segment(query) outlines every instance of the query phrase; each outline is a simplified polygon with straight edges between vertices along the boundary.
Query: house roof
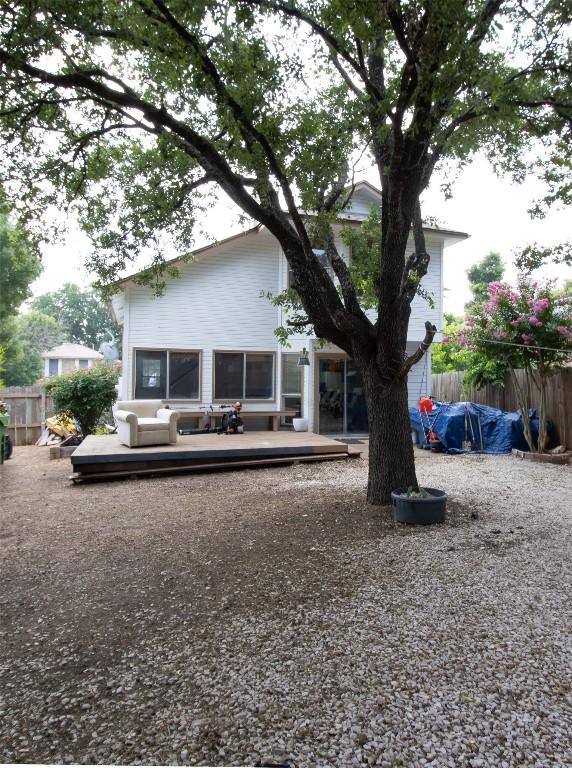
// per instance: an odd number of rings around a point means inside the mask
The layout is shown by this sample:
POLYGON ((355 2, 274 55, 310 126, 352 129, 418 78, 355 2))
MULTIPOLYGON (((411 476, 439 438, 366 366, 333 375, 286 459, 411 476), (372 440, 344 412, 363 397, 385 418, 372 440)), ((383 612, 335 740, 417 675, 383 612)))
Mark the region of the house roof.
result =
POLYGON ((83 359, 103 359, 103 355, 100 353, 88 347, 79 344, 69 343, 64 343, 48 351, 42 353, 43 358, 83 359))
MULTIPOLYGON (((190 252, 191 256, 196 257, 217 247, 241 238, 258 231, 263 227, 260 223, 250 228, 225 238, 215 241, 190 252)), ((128 282, 138 275, 148 270, 144 269, 112 282, 110 285, 117 286, 128 282)), ((163 262, 167 265, 182 261, 183 257, 178 256, 163 262)))
MULTIPOLYGON (((210 250, 261 230, 263 225, 258 224, 250 228, 234 235, 213 242, 189 253, 193 257, 199 256, 210 250)), ((442 235, 446 239, 445 248, 470 237, 468 233, 425 225, 423 228, 424 232, 442 235)), ((360 190, 366 191, 368 195, 380 201, 382 192, 368 181, 363 180, 355 183, 354 188, 354 193, 360 190)), ((352 223, 363 220, 363 216, 347 214, 336 219, 341 223, 352 223)), ((128 282, 145 271, 144 269, 112 282, 111 286, 118 286, 128 282)), ((181 255, 165 261, 165 265, 174 264, 182 260, 181 255)))
POLYGON ((381 190, 376 187, 372 184, 365 180, 360 181, 355 183, 354 188, 354 193, 359 190, 363 189, 370 193, 374 197, 381 200, 382 193, 381 190))

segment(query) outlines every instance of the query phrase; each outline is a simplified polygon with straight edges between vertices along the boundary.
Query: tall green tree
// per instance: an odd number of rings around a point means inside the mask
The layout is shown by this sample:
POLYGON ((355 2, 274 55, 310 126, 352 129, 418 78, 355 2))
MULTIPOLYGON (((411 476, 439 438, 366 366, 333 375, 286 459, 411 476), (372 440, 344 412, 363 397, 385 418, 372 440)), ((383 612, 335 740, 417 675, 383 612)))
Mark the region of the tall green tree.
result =
POLYGON ((16 318, 19 307, 31 294, 31 283, 39 276, 41 269, 41 262, 24 229, 10 214, 2 189, 0 187, 0 378, 5 386, 33 383, 29 379, 38 367, 38 358, 28 361, 23 347, 18 337, 18 329, 16 318), (33 370, 19 371, 23 367, 27 369, 30 361, 33 370))
POLYGON ((7 351, 4 378, 6 386, 26 386, 34 384, 43 375, 43 362, 41 354, 62 342, 66 338, 63 330, 57 321, 52 317, 36 311, 32 311, 10 319, 10 340, 7 345, 7 351))
POLYGON ((466 307, 470 307, 473 302, 481 303, 488 300, 487 286, 492 282, 501 281, 503 277, 505 269, 503 261, 498 252, 489 252, 486 256, 467 270, 467 274, 471 291, 473 295, 473 301, 466 307))
POLYGON ((34 384, 42 375, 42 359, 39 353, 35 349, 27 347, 20 339, 18 333, 18 318, 8 318, 9 337, 6 342, 4 366, 2 375, 4 386, 28 386, 34 384))
POLYGON ((81 221, 96 243, 90 264, 106 283, 122 272, 133 257, 148 253, 151 267, 143 278, 159 288, 165 271, 163 250, 174 246, 182 253, 191 246, 193 226, 213 192, 222 191, 249 217, 261 223, 277 238, 289 264, 308 328, 350 354, 363 377, 370 431, 368 501, 388 503, 392 488, 416 484, 407 405, 407 374, 431 344, 436 329, 429 322, 420 348, 408 356, 406 346, 411 304, 429 264, 419 200, 438 164, 470 161, 477 148, 489 153, 497 168, 520 177, 530 169, 550 175, 551 195, 567 197, 572 125, 571 50, 567 38, 571 2, 531 0, 514 3, 501 0, 357 0, 351 4, 333 0, 151 0, 94 2, 90 0, 0 0, 0 87, 5 159, 22 201, 76 203, 81 221), (376 320, 366 317, 351 272, 336 250, 331 226, 350 194, 354 166, 367 152, 378 173, 382 191, 381 224, 374 275, 376 320), (316 236, 324 246, 335 280, 312 251, 316 236), (538 162, 528 160, 537 146, 538 162))
POLYGON ((15 315, 23 302, 31 296, 31 284, 39 276, 41 269, 41 262, 36 252, 31 246, 24 229, 16 222, 12 221, 0 189, 0 325, 4 323, 6 319, 15 315))
POLYGON ((445 312, 443 330, 443 342, 433 343, 431 350, 431 369, 434 374, 464 370, 468 367, 470 352, 466 349, 462 348, 455 340, 456 335, 463 325, 463 317, 458 317, 445 312))
POLYGON ((60 290, 44 294, 34 299, 30 306, 35 311, 49 316, 58 322, 64 333, 64 339, 71 342, 85 345, 97 350, 102 342, 108 340, 110 333, 119 339, 120 333, 106 306, 93 290, 82 290, 77 285, 70 283, 65 283, 60 290))
POLYGON ((62 343, 65 339, 65 333, 59 321, 50 315, 44 314, 36 310, 32 310, 24 314, 19 315, 17 319, 17 334, 20 341, 27 349, 41 354, 49 350, 62 343))

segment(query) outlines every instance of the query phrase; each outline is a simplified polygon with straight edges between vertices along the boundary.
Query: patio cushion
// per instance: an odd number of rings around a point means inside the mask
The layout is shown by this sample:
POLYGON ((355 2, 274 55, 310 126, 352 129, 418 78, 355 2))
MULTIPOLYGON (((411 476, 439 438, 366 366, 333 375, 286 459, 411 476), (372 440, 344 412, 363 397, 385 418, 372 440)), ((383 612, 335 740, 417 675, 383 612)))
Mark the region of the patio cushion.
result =
POLYGON ((168 426, 164 420, 153 418, 139 417, 137 424, 137 431, 140 432, 144 431, 163 430, 168 426))

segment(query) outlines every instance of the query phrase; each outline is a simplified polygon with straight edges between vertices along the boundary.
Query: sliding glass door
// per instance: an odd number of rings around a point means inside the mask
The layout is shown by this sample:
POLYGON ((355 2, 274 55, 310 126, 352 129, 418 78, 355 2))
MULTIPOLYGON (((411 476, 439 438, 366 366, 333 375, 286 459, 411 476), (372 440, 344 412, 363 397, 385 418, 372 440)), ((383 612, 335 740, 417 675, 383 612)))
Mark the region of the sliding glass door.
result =
POLYGON ((354 365, 353 361, 338 357, 318 357, 319 384, 318 405, 319 432, 323 434, 366 434, 368 430, 366 405, 361 377, 354 365))

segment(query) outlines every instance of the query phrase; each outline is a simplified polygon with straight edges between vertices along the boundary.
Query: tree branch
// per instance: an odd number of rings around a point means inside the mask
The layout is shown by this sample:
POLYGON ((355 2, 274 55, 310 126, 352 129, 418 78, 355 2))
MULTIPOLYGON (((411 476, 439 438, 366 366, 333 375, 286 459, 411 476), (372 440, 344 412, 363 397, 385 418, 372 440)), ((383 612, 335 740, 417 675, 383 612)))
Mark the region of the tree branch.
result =
POLYGON ((279 209, 271 210, 260 205, 245 189, 240 175, 234 172, 227 161, 216 149, 210 141, 179 120, 175 118, 163 107, 158 107, 138 96, 111 88, 81 71, 63 74, 52 73, 27 63, 14 60, 8 51, 0 48, 0 63, 15 68, 36 80, 64 89, 75 89, 90 92, 100 103, 117 110, 135 121, 137 119, 123 111, 132 109, 141 111, 149 124, 139 123, 142 130, 158 135, 163 130, 170 133, 181 141, 184 148, 243 210, 266 226, 280 239, 293 240, 295 234, 286 218, 279 209))
POLYGON ((426 249, 419 199, 417 201, 415 207, 412 225, 415 247, 414 253, 409 256, 404 267, 400 289, 400 295, 410 303, 413 299, 417 291, 420 282, 427 272, 430 259, 426 249), (415 276, 411 275, 414 271, 415 276))
POLYGON ((405 378, 410 370, 416 363, 420 361, 433 342, 434 337, 437 332, 437 328, 427 320, 425 323, 425 335, 423 340, 415 352, 406 358, 401 367, 398 376, 401 379, 405 378))
MULTIPOLYGON (((257 143, 261 148, 268 162, 270 170, 278 181, 298 235, 308 249, 310 245, 305 228, 295 202, 289 182, 266 136, 258 130, 243 108, 230 93, 223 80, 216 66, 196 36, 183 26, 168 9, 162 0, 151 0, 169 26, 197 55, 203 71, 209 78, 218 96, 231 110, 241 130, 244 139, 251 152, 253 143, 257 143)), ((278 198, 269 189, 269 193, 274 199, 274 205, 278 204, 278 198)), ((264 181, 271 187, 269 179, 267 175, 264 181)))
POLYGON ((353 81, 341 64, 336 53, 332 51, 330 58, 334 66, 350 90, 359 98, 363 98, 365 94, 353 81))
POLYGON ((294 2, 274 2, 271 0, 244 0, 249 4, 264 9, 275 11, 291 18, 297 19, 310 27, 312 31, 325 41, 329 48, 333 49, 361 78, 367 87, 368 81, 367 74, 364 68, 360 64, 340 43, 339 39, 328 31, 326 28, 313 18, 295 6, 294 2))

